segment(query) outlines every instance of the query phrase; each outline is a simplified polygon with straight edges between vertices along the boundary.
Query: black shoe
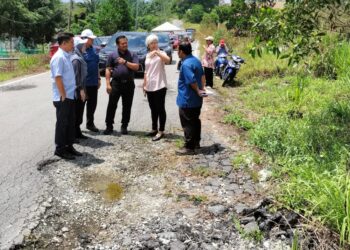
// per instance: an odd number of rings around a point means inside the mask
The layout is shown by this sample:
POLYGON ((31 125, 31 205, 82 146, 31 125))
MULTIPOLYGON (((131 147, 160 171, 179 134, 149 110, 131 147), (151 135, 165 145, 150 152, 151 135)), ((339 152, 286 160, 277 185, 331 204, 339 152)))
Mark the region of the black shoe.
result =
POLYGON ((91 131, 94 132, 99 132, 99 129, 93 124, 91 125, 86 125, 86 128, 91 131))
POLYGON ((74 156, 70 154, 65 150, 58 150, 56 149, 54 153, 54 155, 55 155, 63 159, 70 160, 74 160, 75 158, 74 156))
POLYGON ((193 155, 195 154, 195 150, 193 149, 188 148, 184 147, 175 151, 176 155, 193 155))
POLYGON ((152 141, 158 141, 164 137, 164 133, 157 133, 152 139, 152 141))
POLYGON ((104 131, 103 133, 106 135, 111 135, 113 132, 113 127, 107 127, 104 131))
POLYGON ((152 130, 152 131, 146 134, 146 136, 152 137, 156 135, 157 135, 158 131, 156 130, 152 130))
POLYGON ((67 152, 75 156, 82 156, 83 154, 78 151, 72 146, 68 146, 66 149, 67 152))
POLYGON ((82 140, 87 139, 88 139, 88 137, 81 133, 77 135, 76 138, 79 139, 84 139, 82 140))
POLYGON ((128 131, 126 127, 121 127, 121 131, 120 129, 121 133, 121 134, 126 135, 128 134, 128 131))

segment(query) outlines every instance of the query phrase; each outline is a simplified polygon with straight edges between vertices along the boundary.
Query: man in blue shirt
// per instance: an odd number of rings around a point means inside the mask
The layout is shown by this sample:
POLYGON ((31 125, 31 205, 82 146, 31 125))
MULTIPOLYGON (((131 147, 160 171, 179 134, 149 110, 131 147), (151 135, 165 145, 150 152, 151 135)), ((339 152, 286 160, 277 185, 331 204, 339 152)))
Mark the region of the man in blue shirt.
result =
POLYGON ((201 122, 199 118, 203 101, 203 97, 207 95, 203 89, 204 84, 203 79, 204 72, 200 61, 192 55, 192 48, 190 43, 181 43, 179 46, 178 53, 179 57, 182 61, 178 83, 178 89, 177 104, 179 108, 179 113, 181 124, 183 128, 185 137, 185 143, 184 147, 176 152, 178 155, 193 154, 195 149, 200 148, 201 126, 201 122))
MULTIPOLYGON (((85 29, 81 34, 81 39, 87 39, 86 45, 83 52, 83 56, 86 63, 87 67, 88 74, 86 78, 86 83, 85 87, 87 96, 86 107, 87 105, 86 119, 87 117, 86 126, 87 129, 93 132, 99 132, 99 129, 95 126, 94 121, 94 114, 96 109, 97 103, 98 90, 101 85, 101 80, 99 72, 99 56, 93 46, 93 42, 96 37, 90 29, 85 29)), ((80 114, 82 120, 83 113, 80 114)))
POLYGON ((57 38, 59 46, 58 50, 52 58, 50 62, 51 72, 51 76, 53 80, 52 88, 53 90, 53 103, 56 109, 56 118, 57 118, 55 134, 55 142, 56 146, 55 155, 65 159, 74 159, 74 156, 81 156, 82 154, 75 149, 73 145, 75 138, 75 90, 76 86, 74 70, 70 58, 70 53, 73 49, 74 45, 73 34, 69 33, 60 33, 57 38))

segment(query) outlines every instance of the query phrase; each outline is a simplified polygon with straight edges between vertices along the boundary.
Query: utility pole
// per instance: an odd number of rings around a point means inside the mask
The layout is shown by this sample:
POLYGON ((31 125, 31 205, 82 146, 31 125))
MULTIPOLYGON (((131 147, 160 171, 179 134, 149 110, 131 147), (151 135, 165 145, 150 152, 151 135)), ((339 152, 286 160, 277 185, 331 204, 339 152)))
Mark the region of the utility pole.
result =
POLYGON ((139 29, 138 28, 138 15, 139 9, 138 11, 139 7, 139 2, 140 1, 136 0, 136 9, 135 24, 135 30, 139 29))
POLYGON ((73 8, 74 1, 72 0, 70 0, 69 8, 69 12, 68 25, 68 31, 70 31, 71 25, 72 12, 73 8))

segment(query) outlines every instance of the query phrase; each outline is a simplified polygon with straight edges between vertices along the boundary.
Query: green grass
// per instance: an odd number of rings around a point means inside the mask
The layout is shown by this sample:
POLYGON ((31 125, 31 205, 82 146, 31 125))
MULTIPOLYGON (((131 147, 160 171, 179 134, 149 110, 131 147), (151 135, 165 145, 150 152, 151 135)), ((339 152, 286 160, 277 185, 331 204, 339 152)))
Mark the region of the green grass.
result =
POLYGON ((244 239, 251 240, 260 243, 264 238, 263 232, 259 230, 254 231, 249 233, 245 231, 243 227, 241 225, 238 219, 234 218, 233 219, 233 223, 236 229, 239 233, 244 239))
POLYGON ((20 54, 18 55, 19 59, 18 61, 13 61, 11 66, 10 67, 10 62, 2 62, 0 66, 0 82, 12 79, 13 78, 37 72, 41 72, 47 70, 48 70, 49 59, 47 54, 42 54, 30 55, 20 54))
MULTIPOLYGON (((349 176, 350 162, 350 43, 342 42, 329 49, 328 58, 324 58, 326 62, 331 64, 332 70, 325 70, 323 76, 318 78, 314 76, 312 71, 306 74, 303 68, 288 68, 285 62, 277 59, 270 54, 266 54, 261 58, 253 59, 248 56, 247 44, 251 41, 247 38, 235 39, 230 44, 236 44, 235 49, 240 56, 245 57, 247 64, 243 65, 237 79, 243 84, 230 90, 225 90, 226 100, 233 100, 224 107, 229 114, 223 119, 228 123, 238 127, 246 129, 250 143, 256 146, 272 159, 276 188, 275 197, 286 206, 322 223, 341 235, 339 240, 345 243, 350 243, 350 180, 349 176), (336 72, 336 80, 330 80, 329 72, 336 72), (239 107, 236 111, 229 107, 239 107), (250 118, 254 113, 254 119, 250 118)), ((237 155, 233 160, 234 167, 248 165, 247 154, 237 155)), ((321 59, 316 56, 309 59, 316 62, 321 59)))
POLYGON ((250 121, 244 118, 243 115, 236 111, 232 111, 231 113, 225 116, 223 121, 228 124, 235 125, 240 128, 244 130, 250 130, 252 127, 253 129, 253 123, 250 121))

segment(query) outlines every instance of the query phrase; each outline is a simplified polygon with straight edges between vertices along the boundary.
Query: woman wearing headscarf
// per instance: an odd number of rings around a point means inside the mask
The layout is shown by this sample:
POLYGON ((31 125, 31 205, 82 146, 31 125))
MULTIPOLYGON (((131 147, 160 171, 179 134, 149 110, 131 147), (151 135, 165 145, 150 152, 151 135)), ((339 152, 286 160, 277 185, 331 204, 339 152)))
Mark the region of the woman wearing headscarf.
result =
POLYGON ((161 139, 164 135, 165 125, 166 121, 165 100, 167 88, 167 81, 165 71, 165 64, 170 62, 170 59, 165 52, 160 50, 158 46, 158 38, 155 34, 150 34, 146 39, 146 45, 149 51, 146 57, 144 79, 143 88, 148 99, 150 110, 151 108, 152 126, 152 131, 147 135, 153 136, 152 140, 157 141, 161 139), (157 125, 159 120, 159 126, 157 125))
POLYGON ((74 52, 71 58, 75 75, 76 83, 76 108, 75 131, 75 135, 76 139, 86 139, 87 137, 82 134, 80 127, 82 123, 83 119, 84 107, 86 100, 86 78, 88 73, 87 70, 87 65, 84 59, 82 50, 83 51, 85 44, 87 40, 84 40, 78 37, 75 37, 74 40, 75 45, 74 52))

